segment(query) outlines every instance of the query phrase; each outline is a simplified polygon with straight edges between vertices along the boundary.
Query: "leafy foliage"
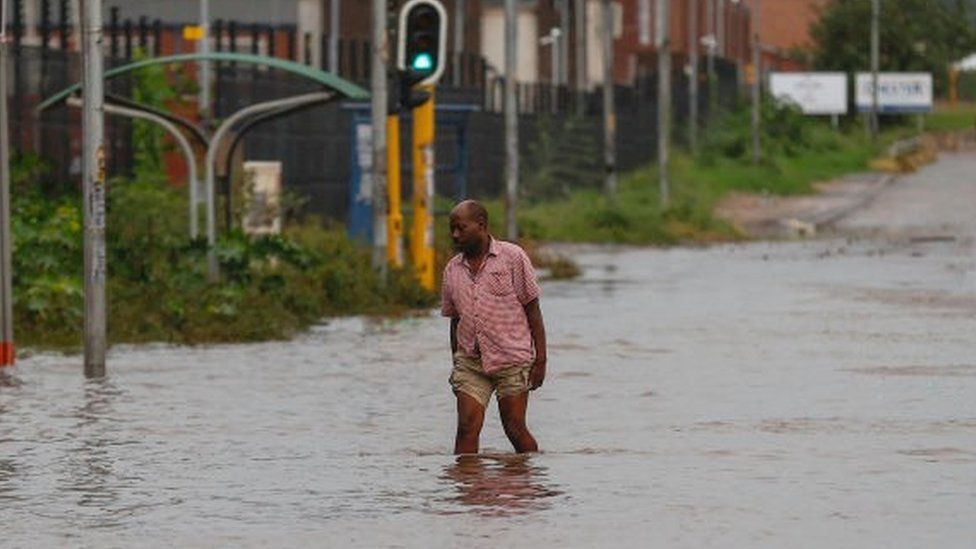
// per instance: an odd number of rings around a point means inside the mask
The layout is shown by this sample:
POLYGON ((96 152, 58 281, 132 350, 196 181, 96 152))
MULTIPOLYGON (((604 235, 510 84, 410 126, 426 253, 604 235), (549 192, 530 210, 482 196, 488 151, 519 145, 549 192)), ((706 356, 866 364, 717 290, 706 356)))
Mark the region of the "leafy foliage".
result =
MULTIPOLYGON (((880 31, 880 69, 884 71, 932 71, 937 94, 946 89, 948 67, 950 63, 976 50, 976 31, 971 20, 971 3, 958 0, 935 2, 931 0, 881 0, 880 31)), ((870 40, 871 2, 859 0, 833 0, 823 8, 821 19, 810 29, 814 42, 814 61, 817 69, 853 72, 870 70, 870 40)))
MULTIPOLYGON (((216 250, 223 278, 216 285, 206 281, 206 242, 187 238, 186 201, 184 193, 151 180, 113 180, 109 186, 107 232, 109 336, 112 343, 158 341, 189 343, 260 340, 288 337, 326 315, 397 312, 432 304, 434 296, 418 287, 410 273, 395 271, 385 283, 371 267, 368 253, 352 244, 342 232, 325 230, 316 222, 290 226, 284 234, 254 238, 237 231, 221 236, 216 250)), ((16 186, 13 203, 15 311, 18 342, 30 346, 72 348, 81 343, 83 304, 82 263, 82 218, 79 200, 44 198, 32 183, 22 181, 16 186)), ((33 174, 32 159, 19 159, 14 174, 33 174)))
MULTIPOLYGON (((133 139, 136 177, 143 180, 154 179, 161 182, 164 171, 163 160, 164 149, 163 144, 165 133, 156 123, 137 119, 133 124, 133 139)), ((148 106, 160 108, 165 106, 166 102, 174 99, 177 95, 173 87, 169 85, 166 69, 159 65, 151 65, 136 70, 133 75, 133 99, 137 102, 148 106)), ((144 60, 148 56, 140 47, 134 51, 134 60, 144 60)))

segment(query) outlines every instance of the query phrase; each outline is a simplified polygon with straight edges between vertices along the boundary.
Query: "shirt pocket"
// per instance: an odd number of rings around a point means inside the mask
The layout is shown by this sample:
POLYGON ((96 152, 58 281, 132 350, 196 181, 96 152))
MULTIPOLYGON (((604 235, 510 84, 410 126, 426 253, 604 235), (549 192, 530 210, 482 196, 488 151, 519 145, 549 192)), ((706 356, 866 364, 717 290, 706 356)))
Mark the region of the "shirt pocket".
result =
POLYGON ((506 271, 489 271, 487 274, 486 286, 489 293, 496 296, 508 296, 514 293, 514 287, 510 273, 506 271))

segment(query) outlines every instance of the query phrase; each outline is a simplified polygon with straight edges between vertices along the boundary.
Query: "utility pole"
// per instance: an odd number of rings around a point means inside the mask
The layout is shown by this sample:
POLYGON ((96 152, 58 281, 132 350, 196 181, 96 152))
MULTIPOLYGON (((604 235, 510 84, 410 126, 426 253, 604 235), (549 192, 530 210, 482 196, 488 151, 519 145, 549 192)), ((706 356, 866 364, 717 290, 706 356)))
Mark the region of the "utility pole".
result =
POLYGON ((380 273, 383 281, 387 272, 386 252, 387 208, 387 113, 388 107, 387 72, 389 52, 387 26, 387 0, 372 0, 372 9, 371 96, 372 153, 372 203, 373 221, 372 266, 380 273))
POLYGON ((0 272, 0 331, 0 367, 13 365, 15 361, 15 351, 13 333, 12 254, 10 192, 10 179, 9 122, 7 102, 8 79, 8 37, 6 33, 7 21, 7 1, 0 0, 0 272))
POLYGON ((454 52, 453 59, 452 82, 455 87, 460 87, 461 83, 462 69, 462 53, 464 49, 464 40, 465 30, 464 25, 466 9, 466 0, 455 0, 455 11, 453 39, 453 48, 454 52))
POLYGON ((506 167, 505 173, 506 181, 506 235, 509 241, 516 241, 518 236, 516 217, 517 205, 519 158, 518 153, 518 117, 516 99, 517 21, 516 0, 505 0, 505 65, 504 104, 506 167))
POLYGON ((105 285, 107 270, 105 240, 105 190, 106 167, 104 142, 103 33, 101 0, 83 0, 81 6, 83 11, 82 90, 84 104, 82 123, 83 142, 82 163, 84 202, 83 210, 84 224, 84 370, 86 377, 104 377, 105 365, 107 340, 106 333, 106 302, 105 285))
POLYGON ((574 8, 575 28, 575 41, 576 103, 577 115, 582 117, 585 113, 585 105, 586 93, 588 85, 587 64, 587 31, 586 0, 575 0, 574 8))
MULTIPOLYGON (((199 94, 199 101, 198 110, 205 128, 209 128, 209 123, 211 116, 211 100, 210 96, 211 88, 211 66, 209 61, 200 61, 199 66, 200 75, 199 80, 200 87, 199 94)), ((209 0, 200 0, 200 26, 202 30, 201 37, 199 41, 199 53, 207 56, 210 52, 209 0)))
POLYGON ((692 153, 696 153, 698 148, 699 105, 698 101, 699 91, 699 56, 698 23, 698 0, 687 0, 689 13, 688 17, 689 53, 690 64, 689 87, 689 143, 692 153))
POLYGON ((614 62, 613 49, 613 8, 611 0, 603 0, 602 11, 602 42, 604 89, 603 98, 604 132, 605 193, 610 204, 615 201, 617 188, 617 178, 615 162, 616 152, 616 118, 614 96, 614 89, 613 66, 614 62))
POLYGON ((659 187, 661 208, 667 207, 669 203, 669 158, 671 103, 671 60, 670 53, 669 4, 670 0, 656 0, 656 28, 655 32, 658 54, 658 143, 659 187))
POLYGON ((713 120, 717 113, 718 84, 716 79, 715 64, 715 54, 717 45, 716 26, 716 0, 706 0, 707 33, 708 37, 707 44, 707 69, 709 100, 709 120, 713 120))
POLYGON ((872 139, 876 140, 879 132, 879 110, 878 89, 879 57, 880 41, 879 30, 880 8, 880 0, 872 0, 871 41, 871 73, 872 91, 870 119, 870 130, 872 139))
POLYGON ((558 112, 558 90, 560 82, 560 72, 559 68, 560 58, 560 50, 559 45, 562 32, 559 27, 553 27, 547 35, 538 40, 541 45, 550 47, 550 110, 553 114, 558 112))
POLYGON ((717 48, 718 54, 724 58, 726 57, 725 32, 725 0, 717 0, 716 34, 717 48))
POLYGON ((761 0, 753 0, 753 38, 752 42, 753 56, 752 108, 752 134, 753 164, 758 165, 761 157, 760 126, 761 92, 762 75, 760 30, 761 18, 761 0))
POLYGON ((559 81, 561 85, 569 85, 569 39, 571 32, 570 5, 570 0, 560 0, 560 48, 559 71, 559 81))
POLYGON ((341 0, 330 0, 330 10, 329 23, 330 27, 329 34, 329 42, 328 63, 329 71, 335 74, 339 74, 339 58, 338 54, 339 48, 340 18, 340 14, 341 0))

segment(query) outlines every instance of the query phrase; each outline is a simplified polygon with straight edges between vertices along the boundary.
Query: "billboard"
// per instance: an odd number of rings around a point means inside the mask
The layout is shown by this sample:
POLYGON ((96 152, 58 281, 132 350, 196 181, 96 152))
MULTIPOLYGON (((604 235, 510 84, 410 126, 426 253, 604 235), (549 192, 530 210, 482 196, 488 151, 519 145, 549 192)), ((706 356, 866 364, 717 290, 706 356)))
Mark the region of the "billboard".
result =
POLYGON ((770 93, 779 101, 791 102, 797 105, 805 115, 823 115, 846 114, 848 109, 848 96, 847 75, 842 72, 797 72, 793 73, 770 73, 770 93))
MULTIPOLYGON (((886 72, 878 74, 878 99, 879 111, 883 113, 920 113, 932 111, 933 106, 933 82, 931 73, 890 73, 886 72)), ((872 82, 871 73, 861 72, 856 75, 856 90, 855 94, 857 107, 860 112, 866 112, 871 110, 872 100, 872 82)))

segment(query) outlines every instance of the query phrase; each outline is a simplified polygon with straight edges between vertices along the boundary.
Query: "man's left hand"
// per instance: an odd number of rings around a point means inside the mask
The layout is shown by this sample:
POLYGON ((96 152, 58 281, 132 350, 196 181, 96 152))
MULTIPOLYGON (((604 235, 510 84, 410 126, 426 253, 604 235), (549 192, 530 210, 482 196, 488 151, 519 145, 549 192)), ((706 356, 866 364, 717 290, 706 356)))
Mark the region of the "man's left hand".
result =
POLYGON ((536 359, 534 364, 529 373, 529 380, 530 390, 535 390, 542 386, 546 373, 546 359, 536 359))

